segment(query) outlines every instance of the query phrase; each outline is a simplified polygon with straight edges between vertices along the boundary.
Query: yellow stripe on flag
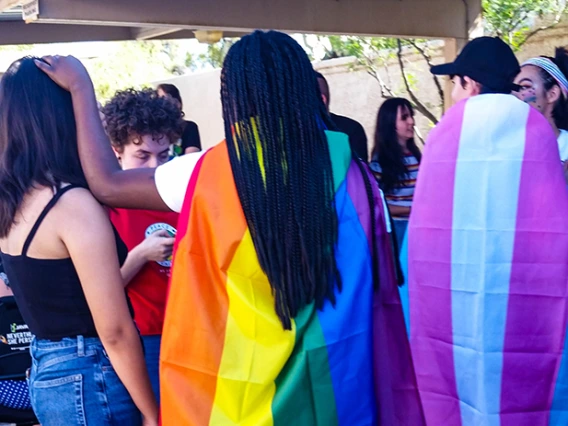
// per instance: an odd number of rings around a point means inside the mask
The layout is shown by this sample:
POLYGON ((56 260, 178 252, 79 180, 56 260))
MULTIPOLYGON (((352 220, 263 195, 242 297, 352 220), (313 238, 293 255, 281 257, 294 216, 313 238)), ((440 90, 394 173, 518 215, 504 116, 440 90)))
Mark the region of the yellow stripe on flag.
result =
POLYGON ((248 230, 240 243, 227 272, 227 291, 229 298, 229 309, 224 346, 218 377, 214 405, 209 425, 271 426, 273 422, 272 413, 272 403, 276 389, 275 381, 291 354, 295 344, 295 325, 292 331, 285 331, 274 310, 274 300, 269 283, 258 262, 250 234, 248 230))

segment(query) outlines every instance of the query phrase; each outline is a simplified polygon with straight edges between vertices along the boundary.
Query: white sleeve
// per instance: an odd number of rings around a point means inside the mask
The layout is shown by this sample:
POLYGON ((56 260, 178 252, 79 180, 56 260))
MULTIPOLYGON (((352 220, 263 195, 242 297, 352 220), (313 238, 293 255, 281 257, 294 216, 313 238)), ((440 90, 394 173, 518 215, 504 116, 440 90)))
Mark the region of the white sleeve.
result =
POLYGON ((174 159, 163 165, 158 167, 155 172, 155 183, 159 194, 167 206, 173 211, 178 213, 181 211, 189 182, 193 172, 200 158, 207 151, 202 151, 194 153, 190 153, 174 159))
POLYGON ((564 161, 568 160, 568 131, 561 129, 560 134, 558 138, 558 142, 561 160, 564 161))

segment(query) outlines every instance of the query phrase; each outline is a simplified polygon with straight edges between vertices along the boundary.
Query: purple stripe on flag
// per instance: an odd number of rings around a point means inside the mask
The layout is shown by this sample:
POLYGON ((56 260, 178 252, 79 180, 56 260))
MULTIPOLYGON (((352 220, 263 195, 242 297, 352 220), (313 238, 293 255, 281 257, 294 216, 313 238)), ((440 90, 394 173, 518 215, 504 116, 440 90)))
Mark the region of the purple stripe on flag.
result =
MULTIPOLYGON (((409 343, 406 332, 400 299, 395 278, 393 254, 391 248, 390 235, 385 232, 385 224, 384 209, 377 185, 373 181, 373 175, 367 173, 372 184, 375 203, 377 208, 373 219, 377 225, 377 234, 381 292, 374 292, 374 342, 374 380, 380 415, 379 423, 385 425, 420 426, 425 424, 414 372, 409 343)), ((364 183, 358 166, 352 161, 347 175, 348 193, 358 214, 359 219, 369 242, 369 249, 372 254, 371 233, 368 198, 364 183)))
POLYGON ((411 344, 419 388, 427 424, 461 426, 460 404, 458 398, 452 346, 451 248, 453 211, 453 199, 456 164, 466 102, 461 102, 448 111, 441 123, 431 133, 425 150, 416 188, 413 212, 409 226, 409 276, 411 344))
POLYGON ((503 360, 501 403, 501 421, 503 426, 548 425, 548 421, 564 344, 567 311, 568 243, 568 228, 566 216, 568 211, 568 198, 564 194, 566 186, 559 162, 558 150, 553 132, 543 116, 532 108, 528 118, 524 159, 522 167, 513 260, 512 265, 503 360))

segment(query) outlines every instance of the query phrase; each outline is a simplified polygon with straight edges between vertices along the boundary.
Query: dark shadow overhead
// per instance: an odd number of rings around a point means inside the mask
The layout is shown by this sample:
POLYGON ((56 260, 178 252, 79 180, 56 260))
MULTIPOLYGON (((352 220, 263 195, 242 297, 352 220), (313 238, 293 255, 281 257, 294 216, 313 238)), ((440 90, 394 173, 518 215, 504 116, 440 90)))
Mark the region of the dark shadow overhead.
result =
POLYGON ((38 19, 28 24, 23 23, 20 0, 0 0, 0 44, 19 44, 82 41, 138 40, 192 38, 195 30, 222 30, 225 37, 239 36, 257 28, 269 28, 292 32, 336 34, 357 34, 362 35, 465 39, 480 11, 480 0, 159 0, 36 0, 39 11, 38 19))

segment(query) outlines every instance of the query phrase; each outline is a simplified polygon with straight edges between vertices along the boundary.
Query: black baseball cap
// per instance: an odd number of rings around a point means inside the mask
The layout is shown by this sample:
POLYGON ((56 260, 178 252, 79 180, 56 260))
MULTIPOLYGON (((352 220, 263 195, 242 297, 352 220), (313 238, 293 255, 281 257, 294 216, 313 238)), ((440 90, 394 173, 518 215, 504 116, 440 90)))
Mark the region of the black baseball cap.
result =
POLYGON ((453 75, 466 76, 483 85, 490 89, 497 91, 512 91, 517 89, 517 85, 513 84, 514 77, 520 72, 519 63, 512 50, 507 44, 497 37, 481 37, 472 40, 465 46, 454 62, 431 67, 431 72, 436 75, 453 75))

